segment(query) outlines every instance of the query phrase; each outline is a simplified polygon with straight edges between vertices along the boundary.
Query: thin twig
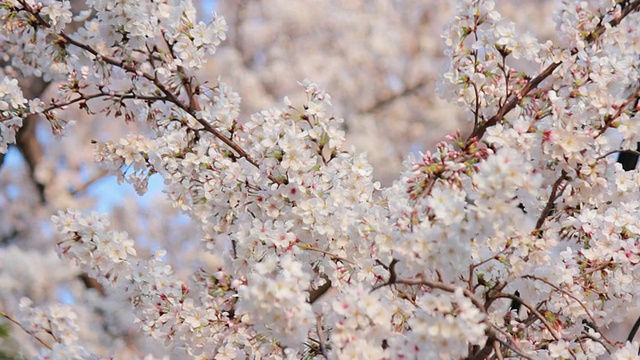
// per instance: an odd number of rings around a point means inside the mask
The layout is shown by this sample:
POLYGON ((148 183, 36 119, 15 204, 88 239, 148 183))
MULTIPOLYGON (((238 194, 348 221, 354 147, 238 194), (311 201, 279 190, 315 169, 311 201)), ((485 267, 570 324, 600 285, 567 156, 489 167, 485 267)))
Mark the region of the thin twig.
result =
POLYGON ((316 252, 324 254, 328 256, 333 260, 336 260, 356 266, 354 262, 345 258, 334 254, 328 251, 317 248, 309 244, 303 244, 299 243, 295 245, 302 250, 307 250, 316 252))
POLYGON ((553 208, 556 199, 561 195, 564 188, 558 193, 560 186, 564 180, 568 179, 568 176, 565 170, 562 170, 561 176, 554 182, 551 193, 545 207, 541 213, 539 218, 537 221, 534 232, 538 232, 541 229, 542 225, 553 208))
POLYGON ((327 360, 329 358, 328 355, 326 347, 324 343, 324 337, 322 329, 322 319, 320 314, 319 313, 316 317, 316 330, 318 337, 318 341, 320 352, 327 360))
POLYGON ((518 301, 537 317, 539 321, 541 321, 555 340, 558 341, 560 338, 556 333, 552 326, 539 311, 521 298, 513 294, 505 293, 496 294, 496 298, 507 298, 518 301))
POLYGON ((578 303, 583 309, 593 325, 592 327, 599 333, 600 333, 604 340, 611 345, 616 345, 612 341, 607 338, 600 330, 595 327, 596 321, 591 314, 589 310, 585 304, 581 301, 573 294, 565 290, 546 280, 541 278, 534 275, 524 275, 523 278, 525 278, 539 281, 544 283, 551 287, 557 291, 569 297, 578 303))
POLYGON ((640 156, 640 151, 633 150, 627 149, 621 149, 617 150, 613 150, 606 153, 596 158, 596 161, 602 160, 602 159, 614 154, 619 153, 628 153, 640 156))
MULTIPOLYGON (((531 358, 526 355, 521 352, 523 351, 519 349, 514 345, 508 344, 508 343, 500 339, 496 336, 496 340, 499 341, 504 346, 523 358, 532 360, 532 358, 531 358)), ((491 323, 490 325, 494 331, 496 331, 503 336, 513 343, 515 344, 513 337, 502 329, 496 326, 495 324, 491 323)))
POLYGON ((474 305, 481 311, 486 313, 483 303, 472 292, 465 288, 461 287, 458 287, 438 281, 433 281, 425 279, 398 279, 395 270, 395 265, 398 261, 394 259, 389 266, 389 271, 390 273, 389 280, 383 284, 375 286, 371 291, 374 291, 382 287, 396 284, 413 285, 411 286, 422 285, 427 286, 431 288, 445 291, 450 293, 454 293, 459 288, 462 290, 464 295, 471 300, 474 305))
MULTIPOLYGON (((452 293, 454 293, 458 287, 440 282, 419 279, 399 279, 394 282, 395 284, 416 285, 422 285, 452 293)), ((461 288, 465 296, 469 298, 476 307, 480 310, 484 312, 483 304, 475 295, 465 288, 461 288)))
POLYGON ((618 109, 615 114, 607 117, 604 125, 596 135, 595 138, 600 137, 613 123, 616 119, 620 117, 631 103, 637 102, 640 95, 640 86, 638 86, 634 92, 621 104, 618 105, 618 109))
POLYGON ((613 264, 613 261, 609 260, 605 262, 592 269, 589 270, 584 273, 579 275, 580 276, 574 276, 574 279, 579 279, 592 274, 593 273, 605 269, 613 264))
POLYGON ((364 114, 371 113, 376 111, 382 108, 403 97, 411 95, 418 91, 427 85, 427 81, 424 80, 417 83, 412 86, 406 88, 402 91, 398 93, 392 95, 386 98, 378 100, 373 104, 368 107, 361 110, 357 113, 364 114))
POLYGON ((24 327, 21 323, 14 319, 5 312, 1 310, 0 311, 0 315, 21 328, 25 332, 33 337, 40 343, 45 347, 50 350, 52 350, 52 347, 43 340, 38 337, 34 332, 29 330, 24 327))
POLYGON ((502 352, 500 348, 500 346, 501 342, 496 337, 493 342, 493 346, 495 354, 498 360, 503 360, 502 352))
POLYGON ((97 173, 91 178, 82 184, 70 191, 70 195, 76 195, 83 192, 89 187, 106 176, 110 173, 106 170, 101 170, 97 173))
POLYGON ((526 355, 512 346, 506 342, 498 338, 496 338, 496 341, 500 343, 503 346, 507 348, 519 356, 520 358, 529 360, 533 360, 533 358, 529 356, 526 355))

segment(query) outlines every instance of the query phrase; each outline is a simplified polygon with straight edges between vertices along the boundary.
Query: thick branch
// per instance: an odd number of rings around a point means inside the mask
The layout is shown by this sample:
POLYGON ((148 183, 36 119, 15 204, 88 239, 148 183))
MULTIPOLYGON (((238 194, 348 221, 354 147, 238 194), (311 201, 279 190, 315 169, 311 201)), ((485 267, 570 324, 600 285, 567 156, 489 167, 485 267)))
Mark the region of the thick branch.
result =
POLYGON ((327 278, 325 283, 319 287, 315 289, 312 289, 309 293, 309 298, 308 302, 311 304, 315 303, 318 299, 328 291, 332 286, 331 282, 330 282, 327 278))

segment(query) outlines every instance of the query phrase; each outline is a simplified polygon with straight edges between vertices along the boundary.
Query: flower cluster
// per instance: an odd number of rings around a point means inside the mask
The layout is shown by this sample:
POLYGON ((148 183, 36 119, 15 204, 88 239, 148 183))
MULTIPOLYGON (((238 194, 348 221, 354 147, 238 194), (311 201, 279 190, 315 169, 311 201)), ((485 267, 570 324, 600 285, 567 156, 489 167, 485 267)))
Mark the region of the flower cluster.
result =
POLYGON ((0 153, 6 153, 8 149, 9 144, 15 143, 17 130, 22 126, 22 118, 19 113, 26 111, 27 100, 23 96, 22 91, 18 85, 18 80, 6 77, 2 77, 0 84, 0 153))
POLYGON ((469 345, 482 345, 487 325, 483 324, 484 316, 463 293, 461 288, 457 288, 453 297, 440 295, 424 294, 417 302, 420 308, 409 321, 409 325, 413 330, 406 341, 410 344, 406 349, 413 348, 415 352, 404 354, 408 357, 426 358, 461 358, 465 356, 469 345))
POLYGON ((76 322, 76 313, 72 310, 71 306, 59 305, 55 305, 45 309, 37 308, 29 298, 22 298, 20 302, 20 312, 16 322, 19 323, 23 330, 37 338, 48 334, 54 340, 53 343, 42 348, 37 358, 44 359, 98 359, 98 357, 85 348, 79 340, 78 334, 80 329, 76 322))
POLYGON ((306 291, 310 284, 310 275, 303 270, 302 264, 291 255, 281 257, 278 265, 274 256, 256 265, 254 274, 248 276, 246 285, 239 286, 237 310, 243 317, 243 323, 253 323, 257 331, 277 340, 283 345, 289 347, 296 347, 307 339, 309 330, 314 321, 311 305, 306 302, 307 295, 306 291), (261 299, 257 303, 255 299, 261 299))
POLYGON ((510 95, 518 93, 524 86, 524 74, 518 72, 506 61, 511 59, 532 61, 538 58, 542 47, 535 38, 529 34, 520 34, 516 29, 514 24, 502 20, 502 16, 496 11, 494 0, 480 1, 461 0, 456 2, 458 7, 458 14, 452 22, 448 24, 443 36, 447 46, 446 55, 450 56, 451 60, 439 86, 441 95, 467 108, 468 118, 473 119, 476 124, 486 121, 500 109, 510 95))
POLYGON ((154 339, 164 340, 183 348, 192 356, 200 356, 233 343, 238 340, 222 333, 237 331, 237 327, 243 328, 242 324, 232 325, 227 303, 231 300, 230 284, 224 283, 224 275, 219 281, 214 275, 199 274, 193 278, 200 280, 195 286, 203 292, 192 295, 188 285, 176 279, 171 268, 161 260, 165 252, 158 250, 150 260, 137 258, 133 243, 125 233, 108 230, 109 223, 105 218, 94 213, 85 218, 76 212, 70 211, 54 215, 53 222, 62 238, 56 246, 61 256, 73 260, 85 271, 105 286, 112 288, 132 305, 138 322, 144 331, 154 339), (217 288, 220 292, 217 297, 209 296, 209 291, 216 292, 217 288))

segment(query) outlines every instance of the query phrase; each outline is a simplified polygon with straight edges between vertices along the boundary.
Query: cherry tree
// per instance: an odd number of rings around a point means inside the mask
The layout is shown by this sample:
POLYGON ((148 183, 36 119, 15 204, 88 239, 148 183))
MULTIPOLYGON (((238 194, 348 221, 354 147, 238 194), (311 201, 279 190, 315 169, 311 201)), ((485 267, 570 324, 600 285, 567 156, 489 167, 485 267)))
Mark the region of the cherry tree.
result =
MULTIPOLYGON (((2 45, 7 62, 0 80, 0 151, 4 153, 30 115, 44 117, 63 143, 76 126, 61 111, 74 107, 90 116, 81 121, 99 124, 107 113, 121 120, 105 140, 99 127, 84 126, 75 141, 94 144, 94 160, 108 173, 145 194, 151 176, 162 177, 167 200, 189 220, 165 232, 124 232, 106 215, 77 209, 88 207, 70 196, 92 182, 93 174, 68 185, 59 182, 31 194, 34 201, 46 201, 59 210, 51 218, 52 227, 36 226, 30 237, 55 238, 55 249, 62 260, 59 271, 45 275, 17 263, 56 264, 52 257, 11 245, 0 252, 4 263, 25 271, 25 279, 40 281, 27 298, 2 294, 1 316, 14 325, 11 334, 41 359, 114 357, 95 348, 128 322, 139 349, 157 357, 157 343, 176 356, 199 358, 531 358, 633 358, 639 353, 633 330, 627 339, 613 337, 606 328, 627 319, 640 291, 636 283, 640 258, 638 218, 640 177, 637 171, 625 171, 612 154, 635 147, 638 137, 639 1, 566 1, 556 5, 554 38, 543 40, 504 18, 492 0, 457 0, 443 32, 446 63, 434 91, 458 109, 439 116, 464 117, 463 129, 450 135, 432 151, 410 156, 391 186, 378 183, 365 153, 346 144, 346 130, 358 125, 340 119, 341 101, 312 80, 301 80, 299 94, 249 115, 242 111, 240 97, 224 80, 228 76, 235 81, 244 78, 222 68, 215 76, 199 73, 210 56, 223 51, 229 25, 217 14, 209 22, 197 21, 194 5, 187 1, 89 1, 89 10, 73 15, 68 1, 3 0, 0 8, 2 45), (200 250, 216 257, 209 265, 174 270, 182 255, 136 243, 133 235, 161 237, 181 234, 203 237, 200 250), (80 276, 92 290, 70 306, 45 301, 47 281, 65 281, 80 276), (18 81, 30 75, 59 84, 50 101, 29 96, 18 81), (97 324, 91 306, 121 318, 97 324)), ((358 92, 360 72, 351 80, 347 71, 334 80, 347 79, 345 102, 369 107, 426 86, 421 79, 411 84, 410 73, 423 73, 419 58, 404 79, 395 63, 371 62, 386 75, 372 80, 377 91, 358 92)), ((266 40, 240 41, 259 23, 238 15, 231 24, 234 48, 228 51, 247 69, 274 58, 282 64, 287 55, 265 46, 266 40)), ((266 92, 276 98, 277 70, 253 71, 266 92)), ((35 180, 52 179, 57 163, 32 169, 35 180)), ((0 287, 22 289, 26 281, 4 276, 0 287)), ((250 3, 243 1, 237 11, 251 11, 250 3)), ((420 101, 412 101, 410 112, 420 110, 420 101)), ((25 217, 22 227, 34 227, 25 217)), ((390 141, 401 142, 402 132, 390 141)))
MULTIPOLYGON (((454 16, 455 4, 449 1, 433 0, 376 1, 344 1, 322 2, 304 0, 293 2, 275 0, 265 4, 253 1, 219 2, 220 10, 228 24, 227 40, 221 44, 207 67, 216 73, 225 73, 224 79, 243 96, 241 117, 246 117, 278 102, 285 96, 299 98, 296 80, 309 78, 331 91, 333 110, 344 118, 345 146, 355 145, 358 150, 367 152, 369 162, 374 166, 374 178, 388 186, 401 170, 407 154, 433 148, 444 136, 460 128, 466 136, 469 129, 461 123, 465 117, 461 108, 440 98, 436 92, 436 83, 446 59, 442 56, 446 46, 440 37, 443 26, 454 16)), ((522 31, 529 31, 543 39, 555 39, 552 17, 554 1, 529 1, 523 3, 501 2, 497 5, 506 18, 515 22, 522 31)), ((524 65, 522 70, 533 71, 538 69, 524 65)))

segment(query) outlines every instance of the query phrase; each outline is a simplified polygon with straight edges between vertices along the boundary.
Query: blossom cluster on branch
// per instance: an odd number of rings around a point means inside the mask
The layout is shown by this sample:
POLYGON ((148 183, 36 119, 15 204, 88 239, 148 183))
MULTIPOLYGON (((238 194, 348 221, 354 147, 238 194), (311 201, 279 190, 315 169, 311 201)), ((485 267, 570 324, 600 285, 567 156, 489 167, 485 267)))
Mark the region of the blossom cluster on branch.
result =
MULTIPOLYGON (((89 1, 90 10, 73 17, 69 1, 1 0, 0 43, 14 71, 60 82, 53 100, 25 99, 16 79, 5 76, 0 81, 0 152, 4 153, 27 115, 42 114, 56 133, 65 133, 71 124, 59 112, 74 105, 91 116, 101 113, 113 115, 141 128, 120 139, 94 140, 96 160, 105 170, 144 194, 151 176, 162 176, 167 198, 204 234, 203 249, 221 258, 215 269, 193 268, 187 280, 175 274, 162 249, 146 257, 128 233, 112 229, 106 216, 69 209, 57 212, 52 219, 57 238, 55 249, 63 260, 73 262, 117 302, 128 305, 135 322, 146 336, 182 355, 202 359, 255 358, 477 359, 494 358, 562 359, 631 358, 638 355, 638 342, 611 337, 604 329, 629 317, 630 307, 638 305, 640 268, 640 174, 625 170, 609 156, 633 144, 639 140, 640 1, 600 0, 560 3, 555 18, 559 40, 542 42, 503 19, 492 0, 457 0, 456 15, 443 30, 448 62, 437 88, 443 98, 459 105, 468 116, 469 130, 450 135, 431 152, 408 158, 398 179, 388 188, 375 181, 368 157, 354 148, 344 149, 344 122, 333 114, 331 95, 309 79, 299 82, 306 99, 298 103, 285 98, 284 103, 241 119, 240 96, 221 79, 204 79, 196 73, 226 38, 227 24, 219 15, 207 23, 198 21, 191 1, 89 1), (66 30, 72 21, 85 21, 75 32, 66 30)), ((19 314, 0 313, 33 338, 42 359, 98 358, 79 341, 77 315, 67 306, 37 307, 27 298, 19 300, 19 314)))

